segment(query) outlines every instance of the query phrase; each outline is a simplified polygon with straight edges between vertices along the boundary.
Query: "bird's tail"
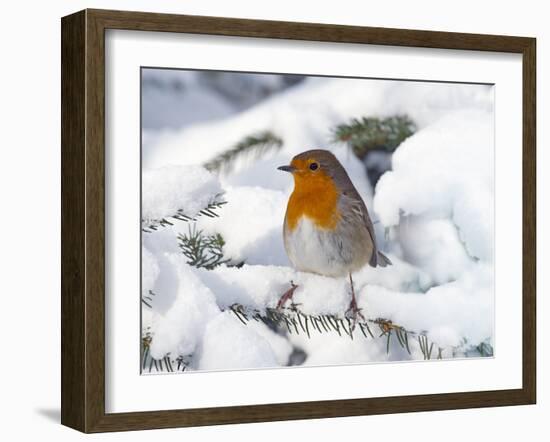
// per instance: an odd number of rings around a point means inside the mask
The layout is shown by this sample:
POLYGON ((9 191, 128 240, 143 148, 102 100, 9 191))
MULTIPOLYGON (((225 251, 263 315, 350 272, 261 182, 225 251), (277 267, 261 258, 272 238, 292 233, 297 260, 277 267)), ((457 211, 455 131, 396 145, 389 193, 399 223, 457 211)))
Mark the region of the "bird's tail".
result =
POLYGON ((382 253, 381 252, 377 252, 377 265, 381 267, 385 267, 388 265, 392 265, 392 263, 390 259, 382 253))

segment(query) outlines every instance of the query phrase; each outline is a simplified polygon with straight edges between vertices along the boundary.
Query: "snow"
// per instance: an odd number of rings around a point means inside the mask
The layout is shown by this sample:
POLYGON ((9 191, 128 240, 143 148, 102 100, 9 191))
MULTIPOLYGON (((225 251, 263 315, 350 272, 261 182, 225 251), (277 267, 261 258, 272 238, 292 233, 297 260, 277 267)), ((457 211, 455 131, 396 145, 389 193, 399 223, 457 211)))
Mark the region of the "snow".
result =
MULTIPOLYGON (((493 317, 495 300, 493 281, 494 186, 493 90, 490 86, 367 80, 311 78, 285 89, 256 77, 258 90, 267 90, 265 97, 253 102, 241 95, 233 102, 234 113, 221 116, 215 107, 210 118, 168 130, 145 125, 143 152, 143 219, 157 219, 169 216, 180 210, 192 217, 221 194, 227 203, 215 211, 218 217, 197 216, 196 228, 208 235, 218 233, 225 239, 224 254, 231 263, 208 270, 189 266, 177 246, 177 233, 186 233, 190 223, 176 221, 151 233, 143 233, 142 268, 142 292, 154 291, 152 309, 143 308, 142 325, 152 332, 151 356, 191 356, 188 370, 220 370, 288 366, 295 352, 305 353, 304 366, 424 359, 417 343, 411 341, 411 355, 393 338, 386 352, 386 339, 363 338, 359 333, 353 340, 335 333, 288 333, 285 329, 273 330, 255 319, 243 324, 229 308, 236 303, 251 311, 273 308, 292 282, 298 285, 293 299, 305 315, 335 314, 342 318, 350 303, 350 280, 298 272, 291 267, 283 246, 282 225, 288 197, 293 187, 292 177, 275 169, 300 152, 314 147, 330 149, 341 161, 370 210, 380 247, 394 263, 384 268, 365 267, 353 275, 355 289, 362 312, 367 318, 385 318, 410 330, 424 333, 443 350, 442 357, 464 356, 471 347, 483 342, 493 343, 493 317), (383 117, 406 113, 418 124, 419 131, 401 144, 391 158, 392 170, 385 173, 372 190, 363 165, 344 145, 332 143, 331 128, 354 117, 371 116, 383 117), (248 135, 266 130, 270 130, 284 141, 281 148, 259 158, 238 158, 233 169, 216 175, 201 166, 248 135)), ((204 87, 206 104, 213 89, 196 78, 185 87, 196 84, 197 101, 204 87)))
POLYGON ((153 289, 159 275, 160 269, 156 259, 154 255, 144 246, 142 249, 142 284, 144 293, 148 293, 148 291, 153 289))
POLYGON ((206 330, 206 324, 220 315, 219 310, 216 305, 214 296, 208 288, 204 286, 185 263, 182 255, 169 255, 166 264, 170 265, 171 269, 175 269, 178 277, 173 286, 175 293, 175 300, 169 310, 164 314, 160 314, 154 318, 153 328, 154 336, 150 350, 152 358, 161 359, 168 353, 172 355, 188 355, 194 353, 206 330))
POLYGON ((202 167, 198 166, 166 166, 157 169, 147 170, 142 173, 142 218, 149 220, 156 220, 172 216, 180 210, 189 217, 194 217, 202 209, 215 200, 216 196, 221 194, 222 190, 219 182, 215 176, 202 167))
POLYGON ((220 232, 226 241, 225 251, 227 256, 236 261, 243 261, 256 264, 265 264, 288 265, 288 261, 281 238, 282 234, 281 220, 284 216, 286 208, 287 196, 284 192, 261 187, 250 187, 246 186, 236 187, 230 186, 225 188, 224 200, 228 203, 218 211, 220 218, 201 217, 197 225, 207 233, 220 232))
POLYGON ((404 141, 393 156, 393 169, 382 176, 377 185, 374 209, 385 227, 397 227, 396 231, 403 254, 408 260, 429 272, 438 284, 456 279, 473 259, 492 263, 494 243, 493 233, 494 217, 493 205, 494 185, 493 121, 491 112, 475 110, 452 112, 404 141))
POLYGON ((229 78, 214 71, 203 71, 143 68, 142 73, 142 116, 143 128, 147 134, 153 134, 160 129, 168 131, 199 123, 206 122, 226 117, 255 104, 263 99, 268 95, 284 89, 301 80, 301 76, 259 75, 252 75, 229 78))
POLYGON ((267 340, 255 331, 245 328, 233 318, 231 313, 226 312, 221 314, 209 323, 204 337, 202 349, 198 355, 198 369, 204 370, 225 369, 262 368, 273 367, 279 365, 275 353, 267 340), (219 364, 223 360, 223 367, 219 364))

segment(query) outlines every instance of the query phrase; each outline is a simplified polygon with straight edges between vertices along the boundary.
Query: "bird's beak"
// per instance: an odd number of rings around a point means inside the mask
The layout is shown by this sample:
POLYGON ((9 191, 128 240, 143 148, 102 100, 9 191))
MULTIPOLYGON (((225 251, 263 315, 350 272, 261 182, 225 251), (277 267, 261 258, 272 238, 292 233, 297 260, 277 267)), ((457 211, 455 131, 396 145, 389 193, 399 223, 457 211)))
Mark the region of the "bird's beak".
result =
POLYGON ((286 166, 281 166, 277 168, 279 170, 292 173, 293 171, 294 173, 295 169, 294 167, 289 165, 284 165, 286 166))

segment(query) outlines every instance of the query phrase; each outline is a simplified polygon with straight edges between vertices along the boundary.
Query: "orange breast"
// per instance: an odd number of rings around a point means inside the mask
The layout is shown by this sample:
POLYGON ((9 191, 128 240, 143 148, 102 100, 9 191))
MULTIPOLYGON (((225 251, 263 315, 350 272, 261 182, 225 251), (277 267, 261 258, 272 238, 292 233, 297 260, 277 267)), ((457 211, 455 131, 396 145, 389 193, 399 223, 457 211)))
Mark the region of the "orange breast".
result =
POLYGON ((323 173, 319 173, 314 176, 309 175, 301 176, 298 174, 294 174, 295 185, 294 190, 289 199, 286 216, 287 227, 292 231, 297 225, 299 220, 302 216, 306 216, 312 220, 318 228, 330 229, 334 229, 340 218, 340 213, 337 207, 339 193, 331 177, 323 173))

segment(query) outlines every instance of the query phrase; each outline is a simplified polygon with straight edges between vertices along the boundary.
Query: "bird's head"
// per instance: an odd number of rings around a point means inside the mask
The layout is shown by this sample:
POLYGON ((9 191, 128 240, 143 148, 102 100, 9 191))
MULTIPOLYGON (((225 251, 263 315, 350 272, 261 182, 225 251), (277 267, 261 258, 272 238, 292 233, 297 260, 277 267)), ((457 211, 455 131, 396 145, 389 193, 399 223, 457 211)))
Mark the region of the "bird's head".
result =
POLYGON ((303 152, 295 156, 288 165, 278 167, 278 169, 292 174, 294 178, 296 190, 304 190, 329 186, 336 186, 334 180, 343 168, 339 162, 333 154, 326 150, 317 149, 303 152))

